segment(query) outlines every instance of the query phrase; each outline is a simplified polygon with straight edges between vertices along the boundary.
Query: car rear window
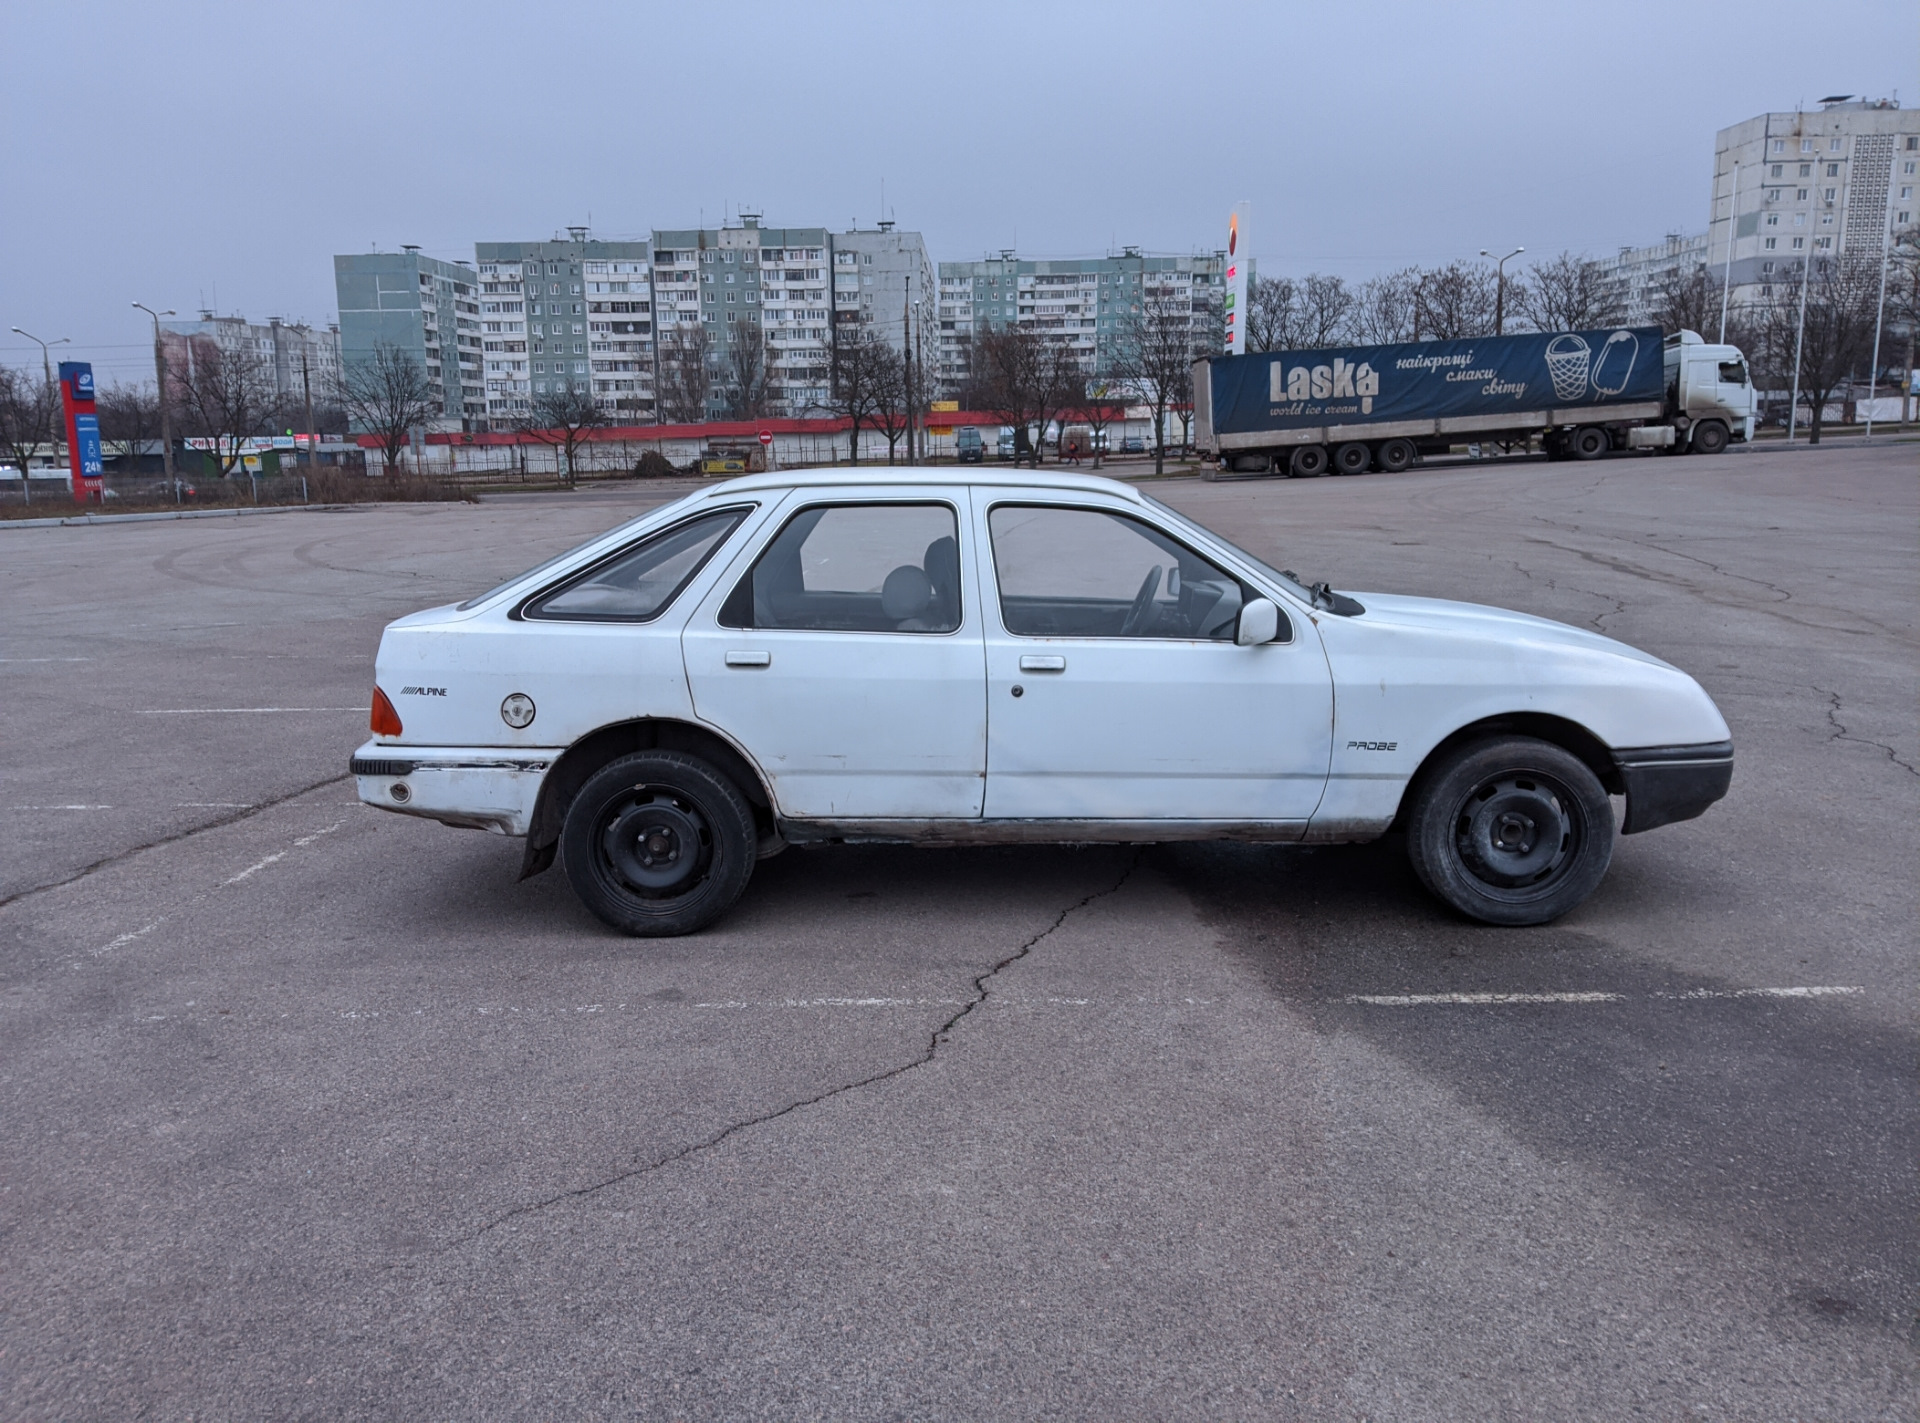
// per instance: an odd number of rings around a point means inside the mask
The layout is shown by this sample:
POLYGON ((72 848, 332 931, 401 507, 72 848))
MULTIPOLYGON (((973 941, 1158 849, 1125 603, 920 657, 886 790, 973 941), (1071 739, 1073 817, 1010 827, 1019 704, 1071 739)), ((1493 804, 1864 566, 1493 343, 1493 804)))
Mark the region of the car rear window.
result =
POLYGON ((710 512, 654 534, 533 597, 519 609, 520 617, 543 620, 645 622, 660 616, 718 549, 750 510, 745 506, 710 512))

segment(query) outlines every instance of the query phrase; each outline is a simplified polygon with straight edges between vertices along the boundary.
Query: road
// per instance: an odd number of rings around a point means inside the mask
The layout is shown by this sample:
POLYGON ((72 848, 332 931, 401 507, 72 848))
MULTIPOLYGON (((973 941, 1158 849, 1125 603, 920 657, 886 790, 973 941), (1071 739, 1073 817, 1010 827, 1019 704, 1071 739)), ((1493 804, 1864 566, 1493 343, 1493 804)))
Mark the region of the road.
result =
POLYGON ((1697 674, 1732 723, 1740 760, 1731 796, 1702 820, 1623 840, 1601 892, 1553 927, 1502 931, 1458 922, 1417 890, 1399 848, 796 849, 763 864, 739 909, 704 935, 644 944, 613 937, 575 904, 558 872, 517 884, 518 843, 361 809, 341 772, 363 731, 373 649, 386 619, 473 592, 649 505, 658 489, 0 534, 1 666, 14 748, 0 772, 0 1227, 5 1236, 0 1418, 1912 1418, 1916 1407, 1915 1083, 1917 446, 1472 466, 1323 481, 1155 482, 1149 491, 1277 563, 1344 589, 1423 593, 1512 606, 1619 636, 1697 674))

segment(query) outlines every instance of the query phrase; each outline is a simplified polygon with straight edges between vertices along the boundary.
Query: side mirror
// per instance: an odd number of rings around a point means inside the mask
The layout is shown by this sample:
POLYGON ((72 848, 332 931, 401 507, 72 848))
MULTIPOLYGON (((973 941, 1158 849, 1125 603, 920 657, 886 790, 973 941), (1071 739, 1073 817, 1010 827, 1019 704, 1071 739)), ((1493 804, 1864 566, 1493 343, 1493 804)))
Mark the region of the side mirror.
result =
POLYGON ((1266 598, 1255 598, 1245 604, 1240 611, 1236 627, 1235 641, 1240 647, 1268 643, 1276 637, 1279 625, 1279 608, 1266 598))

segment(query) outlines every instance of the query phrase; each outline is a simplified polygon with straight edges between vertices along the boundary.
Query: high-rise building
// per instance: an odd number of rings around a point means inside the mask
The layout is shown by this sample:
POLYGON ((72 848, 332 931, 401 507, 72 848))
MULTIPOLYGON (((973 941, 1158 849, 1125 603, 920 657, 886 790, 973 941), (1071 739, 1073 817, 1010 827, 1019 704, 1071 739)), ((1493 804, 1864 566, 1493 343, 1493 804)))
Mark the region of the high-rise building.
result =
POLYGON ((1615 255, 1596 260, 1607 295, 1618 304, 1621 321, 1630 324, 1657 324, 1660 302, 1667 286, 1695 272, 1705 264, 1708 240, 1705 233, 1690 235, 1670 232, 1661 242, 1638 247, 1621 247, 1615 255))
POLYGON ((498 424, 526 418, 539 397, 569 390, 588 392, 609 418, 625 423, 650 423, 655 417, 653 249, 647 240, 611 241, 593 239, 585 227, 572 227, 566 240, 477 243, 476 257, 488 420, 498 424))
POLYGON ((187 370, 191 345, 209 340, 224 350, 243 350, 271 370, 276 395, 291 407, 303 404, 309 392, 316 403, 325 400, 340 370, 340 332, 337 325, 320 328, 272 317, 265 324, 250 322, 238 314, 222 316, 210 311, 201 311, 197 320, 162 318, 161 328, 171 370, 187 370))
POLYGON ((1197 355, 1217 349, 1224 291, 1225 254, 1173 255, 1144 253, 1139 247, 1125 247, 1120 254, 1097 258, 1022 259, 1012 249, 977 261, 939 263, 938 341, 939 383, 944 391, 957 397, 967 381, 971 340, 989 330, 1014 326, 1056 336, 1068 344, 1089 374, 1113 367, 1127 325, 1147 295, 1170 295, 1189 316, 1197 355))
POLYGON ((874 230, 853 229, 832 236, 834 330, 843 337, 852 330, 873 333, 901 352, 911 352, 915 361, 915 379, 933 380, 937 347, 932 338, 937 303, 935 270, 920 233, 896 231, 894 222, 882 220, 874 230))
POLYGON ((422 255, 416 246, 405 246, 401 252, 342 255, 334 259, 340 319, 340 359, 344 370, 372 360, 379 348, 390 345, 421 363, 442 416, 436 423, 443 429, 472 428, 488 416, 483 384, 479 297, 476 272, 470 263, 444 261, 422 255))
POLYGON ((1767 294, 1774 281, 1795 281, 1806 260, 1820 256, 1877 263, 1889 220, 1895 230, 1912 224, 1920 205, 1913 200, 1920 161, 1920 111, 1901 110, 1896 102, 1837 95, 1821 101, 1820 110, 1766 113, 1719 131, 1716 141, 1706 259, 1716 277, 1729 269, 1733 301, 1767 294))

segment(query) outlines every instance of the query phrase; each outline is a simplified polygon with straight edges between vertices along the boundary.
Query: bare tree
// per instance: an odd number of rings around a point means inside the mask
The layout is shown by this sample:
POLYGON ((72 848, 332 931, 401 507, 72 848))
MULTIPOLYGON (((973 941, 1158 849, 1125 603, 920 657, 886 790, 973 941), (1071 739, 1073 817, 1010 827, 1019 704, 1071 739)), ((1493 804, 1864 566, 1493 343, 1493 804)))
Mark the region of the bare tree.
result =
MULTIPOLYGON (((1111 381, 1109 376, 1099 373, 1083 375, 1081 382, 1080 410, 1092 438, 1092 468, 1101 468, 1107 440, 1107 428, 1116 416, 1116 406, 1110 402, 1111 381)), ((1118 407, 1119 413, 1123 414, 1123 407, 1118 407)))
POLYGON ((1159 291, 1143 292, 1140 310, 1125 317, 1117 334, 1115 376, 1134 390, 1152 410, 1155 436, 1155 473, 1165 472, 1166 420, 1169 409, 1187 397, 1191 390, 1191 365, 1194 358, 1190 311, 1159 291))
POLYGON ((125 461, 125 468, 131 471, 149 443, 158 439, 161 430, 160 407, 155 388, 150 382, 130 385, 117 383, 99 392, 97 407, 101 436, 106 444, 116 449, 125 461))
POLYGON ((276 387, 272 364, 245 340, 195 336, 186 341, 188 359, 181 370, 169 370, 188 427, 205 440, 221 477, 228 477, 241 462, 246 439, 273 432, 285 407, 276 387))
POLYGON ((1615 324, 1625 317, 1620 304, 1609 284, 1599 263, 1565 250, 1556 258, 1535 262, 1524 277, 1509 278, 1509 309, 1518 311, 1528 324, 1545 332, 1591 329, 1615 324))
POLYGON ((1417 294, 1422 275, 1418 268, 1409 268, 1371 278, 1359 288, 1351 317, 1353 335, 1362 344, 1394 344, 1417 339, 1417 294))
POLYGON ((758 324, 745 324, 736 327, 733 341, 727 352, 727 383, 725 394, 728 418, 740 421, 758 420, 767 414, 770 400, 767 346, 758 324))
POLYGON ((345 361, 331 393, 332 402, 343 412, 350 424, 377 437, 389 473, 397 472, 413 431, 442 415, 442 406, 421 363, 405 350, 385 342, 377 344, 369 360, 345 361))
POLYGON ((1907 423, 1915 356, 1916 330, 1920 328, 1920 227, 1908 227, 1895 234, 1889 254, 1884 320, 1887 334, 1896 340, 1904 335, 1904 359, 1901 365, 1901 423, 1907 423))
POLYGON ((974 339, 971 355, 969 404, 994 414, 1000 423, 1015 430, 1015 463, 1031 458, 1038 463, 1033 426, 1040 425, 1039 439, 1044 442, 1044 425, 1050 409, 1057 408, 1056 392, 1051 387, 1059 371, 1049 346, 1056 344, 1033 330, 1010 327, 983 332, 974 339))
POLYGON ((1721 298, 1721 279, 1704 264, 1697 263, 1687 267, 1677 267, 1662 274, 1655 284, 1649 314, 1664 331, 1670 333, 1685 329, 1704 334, 1711 332, 1717 335, 1721 298))
POLYGON ((709 364, 711 342, 703 324, 679 323, 664 329, 658 342, 659 366, 657 381, 658 404, 665 424, 698 424, 708 420, 708 404, 713 382, 713 373, 709 364))
POLYGON ((1359 298, 1339 276, 1312 274, 1298 281, 1289 277, 1253 279, 1249 302, 1248 349, 1256 351, 1313 349, 1342 344, 1351 337, 1359 298))
POLYGON ((520 424, 522 432, 556 449, 560 458, 562 479, 571 488, 577 481, 578 455, 591 430, 607 423, 609 416, 596 401, 590 391, 580 386, 555 382, 548 392, 533 396, 530 412, 520 424))
POLYGON ((1869 358, 1878 292, 1878 271, 1869 265, 1842 262, 1817 256, 1795 282, 1774 284, 1774 294, 1765 304, 1759 328, 1768 363, 1784 387, 1791 385, 1797 349, 1799 397, 1807 410, 1811 444, 1820 442, 1825 407, 1840 391, 1849 388, 1869 358), (1801 308, 1801 279, 1806 282, 1804 314, 1801 308))
POLYGON ((874 364, 875 390, 873 424, 888 441, 888 464, 895 463, 897 444, 907 433, 909 427, 910 397, 905 356, 890 346, 884 346, 885 356, 877 354, 874 364))
POLYGON ((58 386, 33 371, 0 366, 0 454, 21 471, 23 496, 30 501, 29 475, 32 456, 51 445, 61 409, 58 386))
POLYGON ((1485 264, 1455 261, 1446 267, 1424 272, 1416 282, 1415 339, 1448 340, 1475 338, 1494 334, 1497 294, 1495 269, 1485 264))
POLYGON ((864 425, 877 426, 880 408, 897 377, 897 359, 891 347, 869 329, 855 329, 837 337, 834 347, 830 400, 833 413, 850 421, 850 462, 858 464, 860 431, 864 425))

